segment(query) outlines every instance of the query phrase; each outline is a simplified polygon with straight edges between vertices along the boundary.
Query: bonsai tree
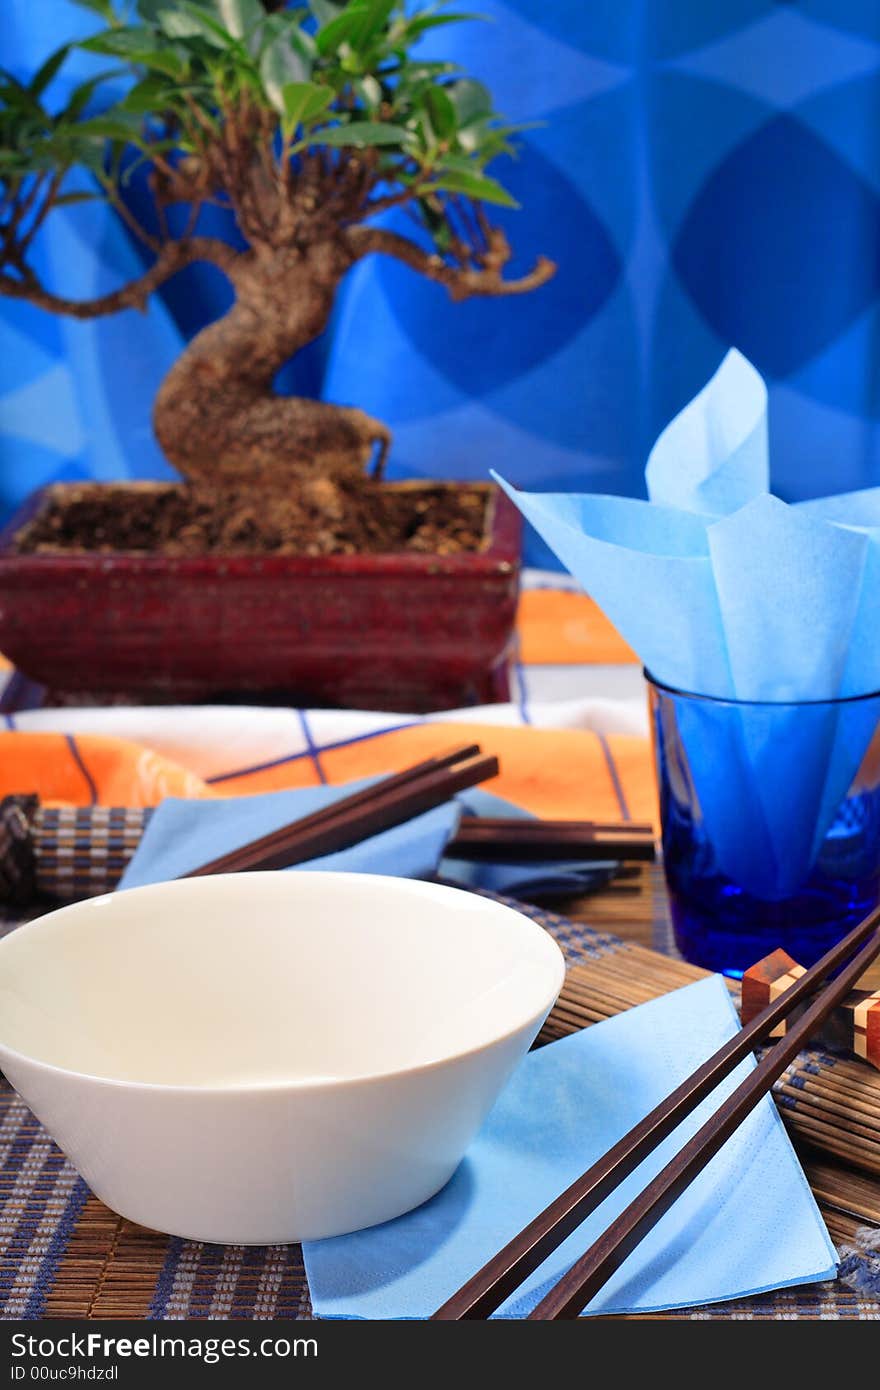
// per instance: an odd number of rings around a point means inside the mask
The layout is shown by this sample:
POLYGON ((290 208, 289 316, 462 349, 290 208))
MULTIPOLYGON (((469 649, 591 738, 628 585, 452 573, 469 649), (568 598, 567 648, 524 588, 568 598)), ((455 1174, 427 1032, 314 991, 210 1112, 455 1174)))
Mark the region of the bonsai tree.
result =
POLYGON ((413 53, 425 32, 463 18, 440 5, 414 5, 397 0, 313 0, 289 7, 274 0, 79 0, 107 25, 78 46, 111 59, 113 67, 76 88, 59 110, 46 95, 69 50, 54 52, 28 83, 0 74, 0 293, 82 319, 142 306, 157 287, 194 261, 211 262, 227 276, 235 292, 232 308, 190 342, 161 385, 154 408, 155 433, 168 459, 190 483, 221 489, 289 485, 293 474, 330 508, 339 474, 361 472, 375 452, 379 474, 389 442, 388 428, 359 409, 274 393, 277 369, 324 330, 339 284, 354 265, 375 253, 394 257, 459 298, 529 292, 550 278, 555 267, 543 257, 522 279, 504 278, 512 250, 485 206, 517 206, 486 166, 498 155, 510 152, 515 128, 498 117, 486 88, 447 63, 422 61, 413 53), (142 276, 98 298, 79 302, 42 283, 30 262, 31 246, 53 209, 88 195, 104 197, 153 257, 142 276), (230 209, 246 250, 200 233, 200 212, 210 203, 230 209), (146 167, 152 217, 140 220, 123 199, 127 182, 146 167), (119 90, 120 71, 129 80, 122 95, 95 114, 102 93, 119 90), (411 235, 386 224, 392 208, 407 214, 411 235), (169 230, 169 212, 177 204, 185 209, 183 230, 169 230), (85 166, 92 176, 93 193, 74 175, 85 166))

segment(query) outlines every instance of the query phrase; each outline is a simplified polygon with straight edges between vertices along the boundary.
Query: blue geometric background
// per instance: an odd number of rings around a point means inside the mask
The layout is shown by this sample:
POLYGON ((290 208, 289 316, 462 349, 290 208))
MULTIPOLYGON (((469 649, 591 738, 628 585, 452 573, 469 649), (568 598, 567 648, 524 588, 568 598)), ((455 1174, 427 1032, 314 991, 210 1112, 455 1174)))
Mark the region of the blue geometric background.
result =
MULTIPOLYGON (((421 51, 459 60, 492 87, 498 107, 512 118, 544 122, 523 137, 521 159, 498 169, 524 208, 502 216, 523 270, 542 252, 559 261, 557 278, 532 296, 458 304, 395 262, 376 258, 360 267, 345 286, 329 334, 286 373, 286 385, 364 407, 395 429, 392 476, 482 477, 493 466, 520 485, 642 494, 644 459, 659 429, 709 377, 730 344, 739 347, 769 380, 773 485, 789 499, 880 483, 880 5, 874 0, 551 0, 481 0, 493 22, 442 29, 421 51)), ((0 509, 7 509, 33 487, 55 478, 169 476, 150 431, 150 400, 181 342, 228 303, 228 289, 213 271, 197 267, 176 278, 143 316, 133 312, 83 325, 0 299, 0 509)), ((91 295, 139 271, 142 255, 113 213, 85 204, 55 214, 41 249, 41 270, 50 285, 70 295, 91 295)), ((62 38, 98 27, 89 15, 62 0, 4 0, 6 62, 25 74, 62 38)))

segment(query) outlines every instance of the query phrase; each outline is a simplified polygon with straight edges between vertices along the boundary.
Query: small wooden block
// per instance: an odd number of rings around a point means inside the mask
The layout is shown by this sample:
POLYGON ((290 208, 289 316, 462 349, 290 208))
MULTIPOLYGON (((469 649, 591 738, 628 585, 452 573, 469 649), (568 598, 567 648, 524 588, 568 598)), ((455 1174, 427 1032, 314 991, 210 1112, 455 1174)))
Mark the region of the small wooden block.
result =
MULTIPOLYGON (((743 1026, 749 1022, 805 973, 805 969, 798 964, 780 947, 745 972, 742 979, 741 1015, 743 1026)), ((793 1022, 797 1015, 795 1011, 788 1020, 784 1020, 771 1032, 770 1037, 780 1037, 785 1034, 788 1023, 793 1022)))
POLYGON ((880 989, 873 992, 857 990, 844 1002, 842 1008, 852 1015, 852 1048, 856 1055, 880 1069, 880 989))
MULTIPOLYGON (((869 1063, 880 1071, 880 991, 858 990, 852 992, 826 1021, 816 1041, 832 1051, 849 1053, 869 1063)), ((777 949, 744 973, 742 981, 741 1017, 744 1026, 806 972, 783 949, 777 949)), ((784 1036, 787 1026, 802 1014, 806 1005, 800 1005, 771 1033, 771 1037, 784 1036)))

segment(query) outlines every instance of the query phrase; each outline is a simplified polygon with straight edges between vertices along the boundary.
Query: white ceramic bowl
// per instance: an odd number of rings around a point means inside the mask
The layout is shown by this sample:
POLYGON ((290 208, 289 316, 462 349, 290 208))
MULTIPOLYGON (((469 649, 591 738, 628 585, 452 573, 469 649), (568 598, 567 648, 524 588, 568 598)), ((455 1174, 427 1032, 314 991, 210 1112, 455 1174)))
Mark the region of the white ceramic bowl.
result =
POLYGON ((208 877, 139 888, 62 908, 18 929, 0 943, 0 1067, 102 1200, 132 1221, 185 1238, 234 1243, 272 1243, 326 1237, 390 1219, 426 1200, 447 1182, 512 1070, 527 1049, 560 991, 564 971, 561 953, 549 934, 515 910, 454 888, 377 876, 287 872, 208 877))

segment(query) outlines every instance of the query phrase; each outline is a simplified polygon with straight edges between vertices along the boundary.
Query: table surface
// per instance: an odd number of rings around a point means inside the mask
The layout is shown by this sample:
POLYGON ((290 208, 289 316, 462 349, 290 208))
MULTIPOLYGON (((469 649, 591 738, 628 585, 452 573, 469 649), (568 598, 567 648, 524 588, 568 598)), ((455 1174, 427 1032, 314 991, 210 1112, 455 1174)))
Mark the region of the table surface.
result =
POLYGON ((543 905, 576 921, 584 921, 596 930, 610 932, 624 940, 671 955, 677 955, 661 867, 655 864, 633 864, 600 891, 580 897, 547 899, 543 905))
MULTIPOLYGON (((597 931, 610 933, 623 941, 678 958, 661 864, 633 865, 600 892, 580 897, 546 900, 543 905, 577 922, 584 922, 597 931)), ((718 1305, 696 1312, 686 1310, 648 1316, 677 1319, 706 1318, 714 1320, 769 1318, 789 1319, 880 1320, 880 1260, 876 1256, 870 1296, 858 1298, 844 1291, 840 1281, 831 1287, 817 1285, 726 1305, 718 1305)), ((820 1205, 832 1238, 844 1255, 855 1233, 868 1238, 874 1251, 880 1249, 880 1225, 872 1232, 832 1205, 827 1207, 820 1195, 820 1205)), ((846 1175, 851 1171, 826 1154, 818 1155, 803 1149, 796 1135, 796 1146, 804 1159, 814 1189, 819 1192, 814 1176, 821 1171, 827 1185, 833 1186, 838 1173, 846 1175)), ((863 979, 873 988, 880 988, 880 962, 863 979)), ((858 1174, 857 1181, 871 1183, 877 1194, 873 1206, 880 1208, 880 1181, 858 1174)))
MULTIPOLYGON (((20 1100, 0 1088, 0 1223, 0 1317, 171 1319, 185 1317, 309 1318, 311 1309, 299 1247, 269 1247, 264 1251, 200 1245, 148 1232, 110 1211, 89 1191, 20 1100), (35 1258, 44 1258, 52 1268, 41 1284, 27 1273, 35 1258), (23 1155, 18 1164, 1 1162, 3 1137, 23 1155), (63 1230, 64 1246, 53 1263, 49 1247, 63 1230), (40 1224, 46 1225, 46 1237, 40 1242, 40 1224)), ((595 895, 546 904, 549 909, 636 945, 674 954, 662 875, 655 866, 639 866, 595 895)), ((808 1286, 731 1304, 645 1316, 685 1319, 880 1319, 880 1300, 838 1283, 808 1286)), ((838 1247, 852 1237, 854 1221, 822 1203, 823 1213, 838 1247)))

